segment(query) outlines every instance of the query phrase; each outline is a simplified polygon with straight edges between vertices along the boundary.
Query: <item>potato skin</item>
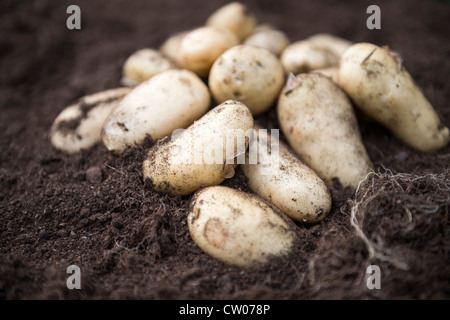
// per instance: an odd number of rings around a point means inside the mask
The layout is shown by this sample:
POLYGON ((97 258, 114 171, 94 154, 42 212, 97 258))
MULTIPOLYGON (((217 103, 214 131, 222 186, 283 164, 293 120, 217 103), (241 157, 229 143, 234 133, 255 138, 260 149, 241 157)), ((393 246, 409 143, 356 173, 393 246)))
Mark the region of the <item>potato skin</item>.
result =
POLYGON ((190 234, 195 243, 205 252, 224 263, 244 268, 250 268, 262 266, 271 260, 288 254, 291 250, 295 241, 295 235, 293 223, 275 211, 260 198, 254 195, 223 186, 214 186, 200 190, 195 194, 187 220, 190 234))
POLYGON ((260 128, 255 126, 255 132, 246 155, 246 163, 240 165, 248 180, 247 184, 251 190, 263 198, 272 203, 293 220, 307 224, 312 224, 320 222, 327 216, 331 209, 331 196, 327 187, 323 181, 316 173, 293 154, 288 149, 282 142, 279 142, 278 150, 270 149, 271 145, 271 135, 266 136, 260 132, 260 128), (258 144, 257 139, 260 139, 260 144, 269 144, 270 155, 263 154, 259 157, 257 165, 249 162, 249 151, 253 146, 258 144), (270 158, 276 156, 276 151, 278 151, 278 158, 270 158))
POLYGON ((120 153, 129 148, 143 143, 146 137, 156 141, 171 134, 175 129, 187 127, 208 111, 211 99, 208 88, 196 74, 187 70, 168 70, 157 75, 135 87, 110 114, 103 125, 101 136, 105 146, 113 153, 120 153))
POLYGON ((373 166, 364 147, 355 114, 349 99, 343 91, 329 78, 319 73, 309 73, 290 77, 279 99, 277 110, 280 126, 290 145, 306 164, 312 168, 325 182, 329 186, 339 185, 357 187, 358 183, 371 171, 373 166))
POLYGON ((414 148, 424 152, 440 149, 447 145, 450 140, 450 133, 448 128, 442 125, 433 107, 409 74, 402 65, 400 58, 387 48, 381 48, 371 43, 358 43, 349 48, 342 57, 339 73, 339 84, 347 93, 357 106, 367 114, 385 126, 400 140, 414 148))
POLYGON ((274 104, 283 85, 284 79, 284 73, 280 62, 278 58, 266 49, 248 45, 240 45, 232 48, 223 53, 214 63, 211 69, 208 81, 213 98, 218 103, 231 99, 242 101, 252 111, 253 115, 258 115, 266 111, 274 104))
POLYGON ((182 133, 177 138, 160 145, 156 145, 149 150, 148 157, 143 164, 143 175, 145 180, 149 182, 155 191, 172 195, 188 195, 203 187, 219 184, 227 178, 233 176, 236 165, 234 158, 241 152, 245 152, 249 142, 250 137, 244 135, 253 128, 253 118, 250 111, 243 103, 236 101, 226 101, 211 110, 182 133), (208 161, 206 157, 210 155, 209 151, 216 147, 219 151, 218 160, 208 161), (227 130, 237 130, 238 143, 234 143, 235 136, 227 137, 227 130), (203 151, 198 151, 199 142, 203 151))
POLYGON ((55 118, 50 131, 50 139, 53 146, 58 149, 67 153, 72 154, 79 152, 82 149, 88 149, 101 141, 101 129, 105 120, 111 112, 119 103, 132 89, 124 87, 122 88, 111 89, 83 97, 78 102, 63 109, 59 115, 55 118))

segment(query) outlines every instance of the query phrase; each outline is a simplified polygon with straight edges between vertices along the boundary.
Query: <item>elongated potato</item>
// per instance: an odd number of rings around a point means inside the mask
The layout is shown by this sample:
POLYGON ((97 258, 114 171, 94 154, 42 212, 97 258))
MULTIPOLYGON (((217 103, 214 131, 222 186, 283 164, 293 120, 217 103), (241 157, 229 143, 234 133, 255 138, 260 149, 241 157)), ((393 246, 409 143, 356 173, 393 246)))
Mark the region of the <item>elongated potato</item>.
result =
POLYGON ((111 112, 117 105, 131 90, 130 88, 118 88, 104 91, 81 98, 77 103, 67 107, 58 115, 53 124, 50 133, 51 142, 54 147, 65 152, 73 154, 78 152, 82 149, 88 149, 101 141, 101 129, 105 120, 111 112))
POLYGON ((235 35, 229 31, 225 29, 210 27, 201 27, 191 31, 182 38, 178 54, 178 61, 181 67, 193 71, 203 78, 207 77, 214 62, 223 52, 232 47, 239 44, 239 42, 235 35))
POLYGON ((122 84, 130 86, 135 86, 142 82, 149 79, 155 75, 164 71, 176 68, 174 63, 167 57, 157 50, 150 48, 145 48, 137 51, 128 57, 124 64, 122 72, 123 77, 122 80, 122 84))
POLYGON ((195 194, 190 212, 188 216, 188 225, 190 234, 195 243, 205 252, 224 263, 244 268, 249 268, 261 266, 273 259, 279 258, 288 254, 293 247, 296 238, 293 223, 277 213, 259 197, 226 187, 220 186, 215 186, 200 190, 195 194))
POLYGON ((450 130, 441 123, 433 107, 423 93, 403 66, 400 58, 386 47, 382 48, 368 43, 358 43, 349 48, 342 57, 339 73, 339 84, 347 93, 358 107, 385 126, 399 139, 405 143, 421 151, 432 151, 446 146, 450 140, 450 130))
POLYGON ((250 12, 244 4, 237 2, 233 2, 219 8, 209 16, 205 24, 208 26, 212 26, 218 28, 226 29, 236 35, 239 41, 243 41, 247 37, 252 34, 253 31, 257 25, 257 20, 254 15, 250 12))
POLYGON ((126 149, 143 143, 146 137, 155 141, 171 134, 175 129, 187 127, 208 111, 210 104, 211 98, 207 87, 197 75, 187 70, 168 70, 157 75, 135 87, 113 110, 104 123, 101 134, 104 145, 113 153, 121 153, 126 149))
POLYGON ((167 193, 171 195, 186 195, 194 192, 200 188, 219 184, 226 179, 234 175, 234 170, 237 165, 235 158, 240 155, 244 155, 250 139, 253 126, 253 118, 250 111, 243 103, 236 101, 227 101, 214 108, 176 137, 164 144, 154 146, 148 153, 148 157, 143 164, 143 178, 150 183, 155 191, 167 193))
POLYGON ((211 92, 215 101, 218 103, 231 99, 242 101, 251 110, 254 115, 260 114, 268 110, 275 102, 283 86, 284 78, 283 68, 278 58, 266 49, 248 45, 240 45, 232 48, 223 53, 214 63, 210 73, 208 81, 211 92))
POLYGON ((292 219, 307 224, 312 224, 320 222, 327 216, 331 209, 331 196, 327 187, 321 178, 310 168, 288 150, 288 148, 282 143, 267 134, 267 131, 255 126, 255 133, 252 138, 246 154, 246 163, 240 165, 244 173, 248 179, 248 185, 250 189, 263 198, 271 202, 292 219))
POLYGON ((342 89, 329 78, 319 73, 294 75, 290 76, 279 99, 277 111, 281 128, 293 150, 323 179, 328 186, 339 185, 357 187, 358 183, 372 170, 372 164, 364 147, 355 114, 350 101, 342 89))

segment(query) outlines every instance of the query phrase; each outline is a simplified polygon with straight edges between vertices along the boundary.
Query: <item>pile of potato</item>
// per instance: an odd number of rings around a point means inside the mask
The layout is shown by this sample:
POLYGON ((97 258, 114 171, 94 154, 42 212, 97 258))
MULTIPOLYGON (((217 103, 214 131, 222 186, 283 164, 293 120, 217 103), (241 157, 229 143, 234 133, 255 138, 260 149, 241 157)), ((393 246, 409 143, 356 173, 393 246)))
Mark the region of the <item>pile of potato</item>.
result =
POLYGON ((450 140, 449 129, 441 125, 434 109, 402 65, 401 59, 387 48, 367 43, 353 43, 329 34, 318 34, 292 44, 284 32, 268 25, 259 24, 255 16, 241 3, 233 2, 212 13, 203 26, 173 35, 158 48, 144 48, 130 55, 123 67, 122 87, 84 97, 61 112, 51 128, 51 142, 57 148, 68 153, 74 153, 102 142, 110 152, 119 154, 149 138, 155 142, 143 164, 143 176, 157 192, 183 196, 194 194, 187 220, 192 239, 203 251, 226 263, 242 267, 253 267, 289 253, 295 243, 295 222, 309 224, 321 222, 331 210, 330 186, 356 187, 374 168, 362 142, 353 105, 384 125, 400 140, 421 151, 431 151, 444 147, 450 140), (249 164, 249 151, 258 141, 268 145, 274 138, 253 121, 256 116, 264 113, 276 104, 279 126, 295 155, 282 142, 269 152, 278 153, 277 163, 263 161, 249 164), (231 178, 242 156, 247 160, 240 164, 253 195, 219 185, 226 179, 231 178), (193 151, 198 144, 216 161, 210 163, 193 151), (275 174, 262 174, 266 169, 274 169, 275 174), (226 136, 231 129, 237 136, 226 136), (212 99, 217 106, 210 109, 212 99), (226 148, 229 141, 234 148, 226 148))

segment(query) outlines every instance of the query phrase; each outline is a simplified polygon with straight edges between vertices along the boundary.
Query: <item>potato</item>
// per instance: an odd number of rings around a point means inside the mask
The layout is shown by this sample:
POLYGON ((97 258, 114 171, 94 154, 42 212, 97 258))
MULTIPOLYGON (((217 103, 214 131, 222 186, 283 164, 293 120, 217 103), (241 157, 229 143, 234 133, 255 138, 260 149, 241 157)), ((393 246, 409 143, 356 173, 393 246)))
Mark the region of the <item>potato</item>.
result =
POLYGON ((239 41, 243 41, 247 37, 253 33, 253 31, 257 25, 257 20, 254 15, 249 12, 246 6, 241 3, 237 2, 232 2, 218 9, 209 16, 205 24, 209 26, 225 29, 231 32, 236 35, 239 41))
POLYGON ((356 188, 358 184, 366 175, 372 171, 372 165, 363 143, 354 111, 351 102, 342 89, 329 78, 319 73, 309 73, 295 76, 291 75, 288 80, 278 102, 277 112, 281 129, 293 150, 323 179, 328 186, 350 186, 356 188))
POLYGON ((135 87, 114 109, 105 121, 101 132, 103 144, 113 153, 120 153, 130 147, 142 144, 147 136, 153 141, 155 141, 169 135, 177 128, 185 128, 206 113, 210 105, 211 98, 207 87, 197 75, 187 70, 168 70, 157 75, 135 87))
POLYGON ((248 179, 248 185, 251 190, 263 198, 272 203, 293 220, 307 224, 312 224, 317 223, 323 220, 331 210, 331 196, 327 187, 321 178, 310 168, 288 150, 287 146, 278 141, 278 135, 273 139, 265 130, 255 126, 255 133, 252 138, 246 154, 246 163, 240 165, 245 175, 248 179), (253 159, 254 154, 258 154, 258 159, 253 159))
POLYGON ((328 77, 336 83, 338 83, 339 69, 339 67, 335 66, 336 67, 331 67, 320 69, 318 69, 310 71, 310 73, 320 73, 328 77))
POLYGON ((239 44, 239 42, 235 35, 227 30, 211 27, 202 27, 195 29, 185 35, 181 42, 178 55, 178 60, 181 67, 192 71, 196 73, 201 77, 207 77, 211 67, 214 62, 223 52, 232 47, 239 44))
POLYGON ((240 45, 232 48, 223 53, 216 61, 211 69, 208 81, 213 98, 218 103, 231 99, 238 100, 247 105, 254 115, 261 114, 270 108, 274 103, 283 86, 284 78, 283 68, 278 58, 266 49, 261 48, 248 45, 240 45))
POLYGON ((313 70, 326 68, 334 66, 338 66, 340 58, 343 52, 347 48, 351 45, 351 42, 329 34, 318 34, 303 40, 294 42, 287 46, 283 51, 280 58, 286 73, 290 73, 291 72, 295 74, 307 72, 313 70))
POLYGON ((159 51, 169 58, 174 62, 176 66, 180 66, 179 55, 179 51, 181 44, 182 41, 185 35, 189 33, 189 31, 182 31, 172 35, 164 41, 162 45, 159 47, 159 51))
POLYGON ((228 264, 244 268, 253 268, 261 266, 275 259, 289 254, 296 240, 294 224, 274 210, 258 197, 231 188, 220 186, 213 186, 201 190, 195 194, 188 217, 188 226, 190 234, 193 240, 202 250, 216 259, 228 264))
POLYGON ((122 73, 123 75, 122 84, 130 86, 135 86, 142 82, 149 79, 155 75, 164 71, 176 68, 175 64, 167 57, 157 50, 149 48, 144 48, 135 52, 128 58, 124 64, 122 73))
POLYGON ((227 101, 214 108, 180 134, 163 144, 156 145, 148 152, 148 157, 143 164, 143 178, 152 186, 155 191, 175 195, 186 195, 194 192, 203 187, 216 185, 233 176, 236 165, 236 157, 243 156, 250 140, 253 126, 253 118, 250 111, 243 103, 236 101, 227 101))
POLYGON ((280 56, 281 52, 289 45, 290 41, 288 37, 285 33, 280 30, 268 27, 264 27, 259 29, 259 31, 255 32, 244 40, 243 44, 257 46, 265 49, 271 52, 276 56, 280 56))
POLYGON ((449 129, 442 124, 433 107, 407 71, 403 66, 400 58, 386 47, 382 48, 370 43, 358 43, 349 48, 342 57, 339 73, 339 84, 346 92, 358 107, 371 117, 385 126, 400 140, 414 148, 424 152, 440 149, 447 145, 450 139, 449 129))
POLYGON ((104 91, 83 97, 76 103, 67 107, 58 115, 54 121, 50 131, 50 137, 52 145, 58 149, 71 154, 79 152, 82 149, 88 149, 101 141, 100 135, 102 126, 106 118, 109 114, 131 89, 129 88, 117 88, 104 91))

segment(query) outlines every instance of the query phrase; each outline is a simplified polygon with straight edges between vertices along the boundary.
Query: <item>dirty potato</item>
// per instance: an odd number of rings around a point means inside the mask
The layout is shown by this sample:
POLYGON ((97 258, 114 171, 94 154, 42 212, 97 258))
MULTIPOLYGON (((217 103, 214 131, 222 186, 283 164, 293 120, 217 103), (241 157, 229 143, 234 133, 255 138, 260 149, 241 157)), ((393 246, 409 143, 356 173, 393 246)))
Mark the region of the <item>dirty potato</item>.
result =
POLYGON ((272 203, 293 220, 307 224, 312 224, 320 222, 327 216, 331 209, 331 196, 327 187, 321 178, 310 168, 288 150, 287 146, 280 142, 276 135, 274 140, 267 131, 258 126, 255 126, 255 132, 252 137, 249 147, 247 151, 245 164, 240 165, 245 175, 248 179, 247 183, 250 189, 258 195, 272 203))
POLYGON ((218 28, 226 29, 236 35, 239 41, 243 41, 247 37, 251 35, 257 25, 257 20, 254 15, 250 12, 244 4, 237 2, 232 2, 218 9, 209 16, 206 22, 206 26, 212 26, 218 28))
POLYGON ((358 43, 349 48, 342 57, 339 73, 339 84, 351 98, 358 107, 371 117, 385 126, 399 139, 412 147, 424 152, 436 150, 444 147, 450 142, 450 130, 442 124, 432 105, 404 67, 399 56, 391 51, 386 47, 382 48, 370 43, 358 43))
POLYGON ((220 184, 227 178, 231 178, 234 174, 234 170, 237 165, 236 158, 240 155, 244 156, 251 136, 253 125, 253 118, 251 112, 243 103, 236 101, 227 101, 214 108, 193 124, 179 133, 170 140, 163 144, 156 145, 148 152, 148 157, 143 164, 143 177, 152 187, 155 191, 175 195, 186 195, 194 192, 203 187, 220 184))
POLYGON ((144 48, 133 53, 124 63, 122 74, 123 74, 122 80, 122 84, 130 86, 135 86, 142 82, 149 79, 159 73, 176 68, 175 64, 167 57, 157 50, 149 48, 144 48))
POLYGON ((279 99, 277 110, 279 122, 282 130, 291 147, 325 182, 329 186, 351 186, 356 188, 360 181, 372 171, 372 165, 363 143, 354 111, 351 102, 342 89, 329 78, 319 73, 300 74, 295 77, 291 74, 279 99))
POLYGON ((274 103, 283 86, 284 78, 283 68, 278 58, 266 49, 261 48, 248 45, 240 45, 232 48, 223 53, 214 63, 210 73, 208 81, 211 92, 215 101, 218 103, 231 99, 242 101, 252 112, 255 115, 261 114, 270 108, 274 103))
POLYGON ((188 226, 191 237, 202 250, 216 259, 228 264, 244 268, 259 267, 274 259, 287 255, 293 247, 295 240, 294 224, 275 211, 257 196, 245 193, 231 188, 220 186, 214 186, 200 190, 195 194, 188 217, 188 226))
POLYGON ((201 27, 191 31, 182 38, 180 45, 178 55, 178 61, 181 67, 192 71, 196 73, 201 77, 207 77, 211 67, 214 62, 224 51, 240 43, 234 34, 227 30, 213 27, 201 27))
POLYGON ((210 104, 211 98, 207 87, 197 75, 187 70, 168 70, 157 75, 135 87, 113 110, 104 123, 101 134, 104 145, 113 153, 121 153, 126 149, 143 143, 146 137, 155 141, 171 134, 175 129, 187 127, 208 111, 210 104))
POLYGON ((83 149, 88 149, 101 141, 101 129, 105 120, 110 113, 131 89, 129 88, 118 88, 104 91, 81 98, 77 103, 67 107, 56 117, 51 128, 50 135, 52 145, 58 149, 68 153, 76 153, 83 149))

